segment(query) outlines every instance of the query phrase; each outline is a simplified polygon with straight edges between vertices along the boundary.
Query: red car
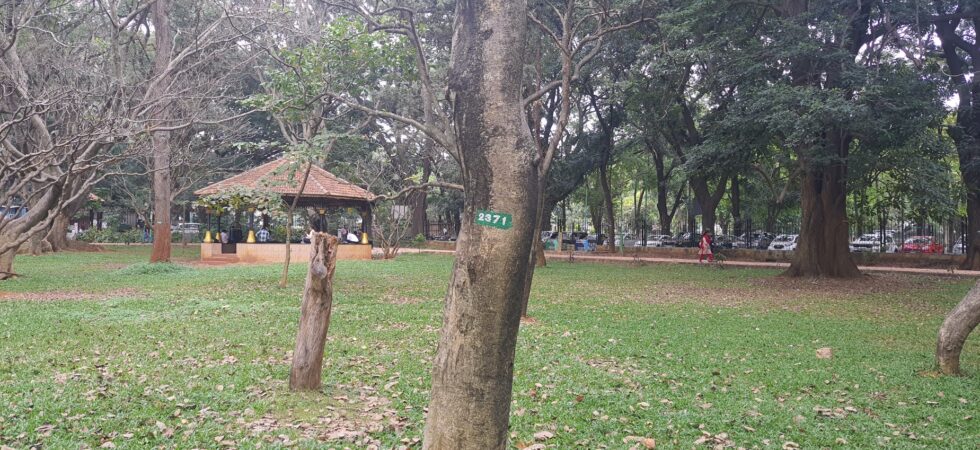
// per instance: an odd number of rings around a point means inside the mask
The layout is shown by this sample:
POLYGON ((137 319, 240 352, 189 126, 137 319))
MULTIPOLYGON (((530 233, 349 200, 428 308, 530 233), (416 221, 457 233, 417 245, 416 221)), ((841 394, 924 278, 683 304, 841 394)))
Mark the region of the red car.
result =
POLYGON ((901 252, 906 253, 932 253, 941 254, 945 251, 943 245, 935 241, 934 237, 928 236, 913 236, 905 241, 901 249, 901 252))

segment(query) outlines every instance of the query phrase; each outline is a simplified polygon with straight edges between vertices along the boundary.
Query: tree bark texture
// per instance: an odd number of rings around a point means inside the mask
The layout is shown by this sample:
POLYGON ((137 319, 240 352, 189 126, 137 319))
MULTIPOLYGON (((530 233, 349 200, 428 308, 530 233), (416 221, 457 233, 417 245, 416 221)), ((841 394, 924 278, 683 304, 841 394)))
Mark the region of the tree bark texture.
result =
POLYGON ((730 196, 733 224, 732 231, 732 235, 739 236, 743 233, 743 223, 741 215, 741 207, 740 186, 739 175, 734 175, 731 180, 730 196))
POLYGON ((936 363, 941 372, 948 375, 960 375, 960 355, 965 342, 970 334, 980 323, 980 282, 979 282, 949 314, 944 321, 939 331, 936 352, 936 363))
MULTIPOLYGON (((607 236, 606 246, 608 251, 615 252, 615 239, 616 233, 615 218, 615 214, 611 188, 608 171, 609 171, 609 166, 608 161, 600 167, 600 180, 603 196, 603 202, 605 209, 605 213, 608 217, 607 228, 606 232, 607 236)), ((601 231, 597 230, 598 235, 601 231)))
MULTIPOLYGON (((964 183, 967 188, 967 242, 966 257, 960 268, 964 270, 980 270, 980 180, 974 180, 974 183, 964 183)), ((980 164, 979 160, 976 164, 980 164)), ((955 245, 959 245, 958 241, 955 245)))
POLYGON ((70 244, 67 238, 67 230, 70 225, 70 216, 67 212, 63 211, 56 216, 53 221, 50 229, 44 238, 50 245, 50 250, 55 252, 69 250, 70 244))
POLYGON ((332 306, 332 285, 336 262, 339 239, 326 233, 315 233, 311 243, 309 268, 304 289, 298 332, 289 379, 289 388, 293 391, 318 391, 322 384, 322 367, 326 337, 329 326, 332 306))
MULTIPOLYGON (((170 165, 171 151, 169 131, 157 131, 151 133, 151 144, 153 173, 152 180, 154 216, 153 221, 153 246, 150 262, 169 262, 171 258, 171 192, 172 186, 170 165)), ((167 72, 172 56, 173 39, 169 18, 170 0, 157 0, 151 7, 151 19, 153 24, 155 49, 154 62, 155 73, 158 77, 151 87, 153 96, 157 99, 161 99, 166 95, 166 91, 170 77, 162 75, 167 72)), ((161 102, 152 113, 152 122, 157 125, 164 123, 169 118, 168 102, 161 102)))
POLYGON ((976 75, 967 77, 967 73, 975 73, 980 62, 975 57, 980 51, 980 43, 975 39, 963 39, 957 33, 961 19, 939 21, 935 24, 937 33, 942 43, 943 56, 947 64, 951 81, 957 93, 958 102, 955 125, 948 128, 949 133, 956 145, 961 177, 967 192, 967 246, 966 257, 960 268, 966 270, 980 270, 980 101, 976 94, 980 89, 980 79, 976 75))
POLYGON ((658 143, 655 140, 647 139, 646 144, 654 162, 657 185, 657 200, 656 204, 658 213, 659 223, 659 234, 672 234, 672 222, 679 207, 682 202, 682 198, 685 188, 684 184, 673 194, 673 204, 669 203, 670 189, 670 180, 673 172, 673 168, 668 169, 665 162, 667 151, 658 143))
MULTIPOLYGON (((724 195, 728 181, 728 177, 724 176, 717 182, 714 191, 710 190, 708 179, 702 176, 695 175, 690 178, 690 182, 696 203, 700 205, 702 216, 702 229, 713 233, 716 222, 716 211, 724 195)), ((693 226, 689 231, 694 232, 693 226)))
POLYGON ((805 174, 801 192, 802 220, 799 241, 790 267, 784 274, 796 277, 825 277, 848 278, 861 275, 849 252, 848 241, 849 232, 846 210, 845 166, 839 162, 833 162, 822 168, 812 168, 805 174))
POLYGON ((0 253, 0 280, 5 280, 14 277, 13 266, 14 258, 16 255, 16 250, 10 250, 4 253, 0 253))
POLYGON ((449 78, 449 85, 464 185, 464 211, 453 271, 445 303, 443 323, 433 369, 431 397, 424 432, 423 449, 503 449, 507 447, 509 415, 512 396, 513 368, 525 276, 529 263, 538 202, 537 148, 526 121, 521 93, 523 66, 522 56, 527 34, 526 3, 506 0, 457 1, 449 78), (475 222, 478 209, 512 214, 513 227, 506 230, 479 226, 475 222))

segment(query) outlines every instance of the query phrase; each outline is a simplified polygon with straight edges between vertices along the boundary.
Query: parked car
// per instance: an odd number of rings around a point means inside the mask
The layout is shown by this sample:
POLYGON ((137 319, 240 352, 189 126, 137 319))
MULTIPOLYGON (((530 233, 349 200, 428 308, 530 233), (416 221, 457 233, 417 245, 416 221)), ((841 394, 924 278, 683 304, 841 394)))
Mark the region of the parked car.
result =
POLYGON ((734 244, 734 248, 759 249, 764 250, 768 248, 775 236, 771 233, 759 231, 755 231, 757 232, 745 233, 738 237, 734 244))
POLYGON ((574 243, 575 247, 575 250, 586 251, 595 251, 597 244, 595 235, 588 235, 584 233, 578 233, 574 243))
POLYGON ((876 233, 862 235, 850 243, 849 248, 851 252, 881 252, 892 253, 897 251, 897 246, 894 239, 890 234, 880 235, 876 233))
POLYGON ((581 232, 573 232, 569 233, 564 233, 562 240, 563 244, 571 245, 575 245, 578 240, 585 238, 586 234, 581 232))
POLYGON ((714 237, 713 241, 712 246, 717 249, 730 249, 734 248, 734 244, 735 242, 733 237, 726 235, 719 235, 714 237))
POLYGON ((905 241, 901 250, 904 253, 932 253, 941 254, 945 251, 943 245, 939 243, 931 236, 913 236, 905 241))
POLYGON ((621 235, 616 237, 614 245, 617 247, 624 246, 624 247, 628 246, 630 247, 634 246, 637 241, 632 234, 621 235))
POLYGON ((964 235, 957 239, 956 238, 955 244, 949 248, 950 253, 956 255, 960 255, 965 254, 968 247, 968 243, 965 235, 964 235))
MULTIPOLYGON (((651 235, 647 237, 646 247, 661 247, 674 246, 676 243, 674 239, 669 235, 651 235)), ((638 240, 635 246, 638 247, 644 246, 642 240, 638 240)))
POLYGON ((6 220, 11 220, 26 216, 29 210, 26 206, 0 206, 0 215, 6 220))
POLYGON ((179 223, 171 226, 171 228, 173 233, 178 233, 184 235, 191 236, 195 237, 199 235, 201 227, 200 223, 179 223))
POLYGON ((689 233, 679 233, 674 237, 675 246, 680 247, 688 247, 686 248, 698 247, 700 236, 694 233, 687 232, 689 233))
POLYGON ((603 246, 607 244, 608 235, 602 234, 589 234, 586 238, 590 243, 590 245, 594 247, 597 246, 603 246))
POLYGON ((799 235, 794 234, 790 235, 781 235, 777 236, 773 239, 768 247, 769 250, 780 251, 792 251, 796 249, 799 235))

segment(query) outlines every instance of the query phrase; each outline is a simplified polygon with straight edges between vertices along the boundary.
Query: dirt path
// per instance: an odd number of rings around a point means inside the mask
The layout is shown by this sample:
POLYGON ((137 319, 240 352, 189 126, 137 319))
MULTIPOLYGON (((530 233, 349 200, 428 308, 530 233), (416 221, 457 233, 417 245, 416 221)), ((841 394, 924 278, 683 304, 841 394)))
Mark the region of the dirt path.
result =
MULTIPOLYGON (((640 257, 594 254, 575 252, 573 256, 575 261, 583 261, 603 263, 619 263, 641 261, 645 263, 684 264, 700 264, 696 259, 665 258, 640 256, 640 257)), ((923 268, 890 267, 882 266, 860 266, 860 271, 869 272, 904 273, 926 275, 941 275, 980 278, 980 271, 955 270, 923 268)), ((784 269, 789 267, 789 263, 746 261, 729 261, 724 262, 724 266, 739 267, 784 269)), ((549 251, 545 253, 549 259, 558 260, 569 260, 569 252, 561 252, 549 251)), ((423 253, 446 254, 454 254, 453 250, 445 250, 423 249, 423 253)))

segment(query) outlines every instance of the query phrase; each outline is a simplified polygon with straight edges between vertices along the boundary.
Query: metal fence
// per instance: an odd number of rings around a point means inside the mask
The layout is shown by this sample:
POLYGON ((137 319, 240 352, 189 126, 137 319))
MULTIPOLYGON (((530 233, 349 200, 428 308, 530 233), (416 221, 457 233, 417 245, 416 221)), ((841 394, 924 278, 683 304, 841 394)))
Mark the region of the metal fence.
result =
MULTIPOLYGON (((966 246, 967 220, 957 214, 938 221, 909 217, 898 209, 870 218, 851 218, 849 225, 849 249, 854 252, 920 253, 927 254, 964 254, 966 246)), ((759 224, 748 218, 737 225, 730 219, 723 222, 719 221, 714 231, 716 247, 765 250, 795 250, 800 230, 799 219, 783 220, 777 223, 759 224)), ((697 247, 702 230, 701 224, 688 222, 674 228, 669 237, 655 229, 640 226, 637 231, 623 231, 616 236, 616 247, 697 247)), ((586 236, 593 241, 601 241, 594 232, 586 236)))

